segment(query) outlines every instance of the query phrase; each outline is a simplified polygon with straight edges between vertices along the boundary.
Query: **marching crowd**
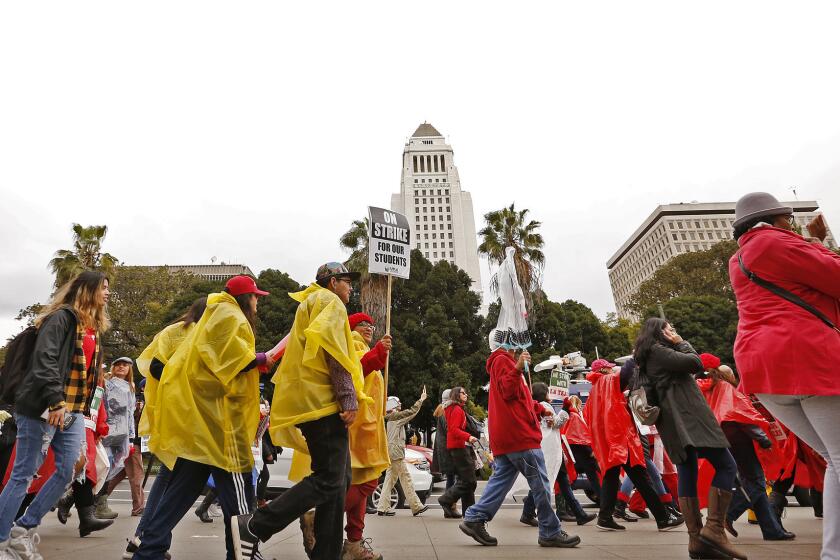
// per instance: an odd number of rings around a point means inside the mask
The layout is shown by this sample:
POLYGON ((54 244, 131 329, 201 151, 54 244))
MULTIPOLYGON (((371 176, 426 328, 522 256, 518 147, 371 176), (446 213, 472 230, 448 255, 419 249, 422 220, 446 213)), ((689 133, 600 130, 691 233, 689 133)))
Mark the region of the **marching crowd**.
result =
MULTIPOLYGON (((428 511, 414 490, 405 461, 406 425, 417 415, 427 397, 426 392, 407 410, 396 397, 388 397, 383 373, 394 344, 387 333, 374 343, 376 324, 364 313, 348 315, 346 307, 358 274, 333 261, 320 267, 311 286, 290 296, 299 303, 289 336, 273 350, 257 352, 254 329, 260 297, 267 296, 248 275, 230 278, 223 291, 198 299, 177 321, 162 330, 136 360, 121 356, 105 368, 101 337, 108 329, 109 280, 102 272, 83 272, 58 290, 32 326, 9 343, 0 383, 0 397, 14 416, 1 411, 0 560, 40 560, 38 526, 51 509, 64 524, 76 509, 81 537, 114 523, 107 497, 124 478, 130 482, 133 516, 140 517, 122 558, 140 560, 169 558, 173 530, 203 492, 207 496, 195 514, 207 522, 207 507, 217 499, 224 519, 227 559, 261 559, 259 545, 297 521, 310 559, 381 560, 364 534, 367 505, 384 471, 377 516, 392 517, 391 490, 399 480, 414 517, 428 511), (266 467, 283 448, 293 450, 289 479, 296 484, 272 500, 265 500, 266 467), (161 467, 145 500, 140 436, 161 467), (260 380, 279 360, 271 403, 261 402, 260 380), (262 469, 255 469, 255 452, 262 457, 262 469), (134 365, 143 377, 135 387, 134 365)), ((573 397, 551 403, 545 383, 529 383, 530 354, 491 332, 486 370, 489 376, 487 435, 492 474, 476 501, 481 426, 469 413, 469 393, 461 386, 445 390, 435 412, 434 468, 446 476, 446 492, 438 499, 444 518, 456 520, 461 531, 484 546, 499 544, 486 527, 513 492, 528 490, 519 522, 535 527, 540 547, 576 547, 582 540, 561 528, 562 521, 616 532, 652 515, 660 532, 686 526, 689 558, 748 558, 729 537, 738 538, 734 522, 751 509, 765 540, 794 540, 781 521, 791 486, 808 489, 816 517, 824 517, 822 559, 840 560, 840 435, 840 382, 831 359, 840 349, 840 257, 820 244, 818 227, 806 237, 793 231, 793 211, 767 193, 750 193, 737 202, 734 229, 740 248, 728 265, 739 314, 734 370, 709 353, 698 353, 665 318, 644 320, 632 353, 620 366, 599 358, 592 363, 588 401, 573 397), (585 474, 599 509, 587 514, 571 489, 580 472, 585 474)))

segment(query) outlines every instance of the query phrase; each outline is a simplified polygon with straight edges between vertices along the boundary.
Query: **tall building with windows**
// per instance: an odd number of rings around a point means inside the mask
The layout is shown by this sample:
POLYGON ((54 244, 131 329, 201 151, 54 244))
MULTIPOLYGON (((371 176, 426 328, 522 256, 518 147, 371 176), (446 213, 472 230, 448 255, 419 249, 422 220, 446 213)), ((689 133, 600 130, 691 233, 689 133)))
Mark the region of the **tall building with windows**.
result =
MULTIPOLYGON (((642 283, 653 275, 656 270, 676 255, 687 252, 706 250, 719 241, 732 239, 732 227, 735 217, 735 202, 715 203, 683 203, 658 206, 654 211, 607 262, 607 268, 618 316, 624 318, 635 318, 627 307, 630 299, 642 283)), ((793 208, 796 222, 804 231, 805 225, 820 213, 818 203, 814 201, 796 201, 782 203, 793 208)), ((838 246, 830 230, 825 243, 834 249, 838 246)))
POLYGON ((471 195, 461 189, 458 171, 453 160, 453 150, 442 135, 431 124, 422 123, 407 141, 404 148, 400 192, 392 195, 391 209, 405 215, 413 227, 413 245, 434 263, 444 260, 454 264, 468 273, 473 282, 473 290, 481 292, 481 287, 476 232, 471 195))

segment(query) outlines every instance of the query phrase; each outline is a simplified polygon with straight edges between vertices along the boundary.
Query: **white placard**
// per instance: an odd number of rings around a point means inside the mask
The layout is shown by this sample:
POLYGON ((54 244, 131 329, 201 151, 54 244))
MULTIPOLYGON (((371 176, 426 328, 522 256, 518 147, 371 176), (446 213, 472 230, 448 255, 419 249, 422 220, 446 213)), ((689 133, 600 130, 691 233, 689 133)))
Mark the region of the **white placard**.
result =
POLYGON ((369 207, 369 254, 368 273, 391 275, 405 279, 409 278, 411 242, 411 232, 408 220, 404 215, 385 209, 373 207, 369 207))

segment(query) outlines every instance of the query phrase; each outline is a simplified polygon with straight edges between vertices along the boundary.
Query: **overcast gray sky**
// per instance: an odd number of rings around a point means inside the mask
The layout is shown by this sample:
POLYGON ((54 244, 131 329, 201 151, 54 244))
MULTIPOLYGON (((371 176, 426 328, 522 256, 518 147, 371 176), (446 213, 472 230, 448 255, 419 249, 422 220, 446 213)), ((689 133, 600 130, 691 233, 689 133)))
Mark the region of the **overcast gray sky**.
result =
POLYGON ((840 97, 838 4, 830 2, 392 2, 5 2, 0 5, 0 337, 21 328, 12 318, 25 305, 48 298, 52 278, 46 266, 56 249, 71 247, 70 223, 109 225, 105 249, 128 264, 208 264, 211 257, 248 264, 255 272, 272 266, 306 283, 321 262, 343 258, 336 239, 369 205, 386 206, 398 190, 403 142, 422 121, 433 123, 451 142, 464 189, 472 193, 479 228, 484 213, 514 202, 542 221, 546 255, 545 288, 552 300, 572 298, 591 306, 601 318, 614 309, 604 262, 659 203, 734 200, 750 190, 766 190, 786 199, 795 185, 801 199, 818 199, 836 236, 840 227, 840 97))

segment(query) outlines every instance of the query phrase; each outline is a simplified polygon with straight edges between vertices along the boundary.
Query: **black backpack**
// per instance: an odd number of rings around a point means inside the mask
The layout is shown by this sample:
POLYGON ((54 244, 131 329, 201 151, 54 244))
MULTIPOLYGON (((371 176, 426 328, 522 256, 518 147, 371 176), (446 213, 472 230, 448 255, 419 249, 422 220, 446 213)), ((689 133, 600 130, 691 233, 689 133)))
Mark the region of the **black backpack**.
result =
POLYGON ((0 371, 0 403, 13 405, 17 389, 29 367, 38 333, 37 327, 30 326, 19 334, 8 344, 4 362, 0 371))

